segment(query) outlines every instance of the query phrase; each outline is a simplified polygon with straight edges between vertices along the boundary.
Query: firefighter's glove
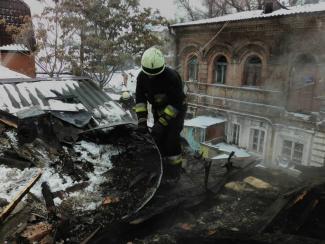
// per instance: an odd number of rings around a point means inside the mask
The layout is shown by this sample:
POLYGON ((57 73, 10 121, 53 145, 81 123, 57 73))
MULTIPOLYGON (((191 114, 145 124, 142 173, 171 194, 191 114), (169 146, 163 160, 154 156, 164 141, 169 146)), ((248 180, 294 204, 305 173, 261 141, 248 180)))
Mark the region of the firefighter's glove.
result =
POLYGON ((162 137, 165 129, 165 125, 164 127, 161 123, 157 122, 157 124, 156 122, 152 128, 151 133, 151 134, 155 140, 159 140, 157 141, 161 140, 162 137))

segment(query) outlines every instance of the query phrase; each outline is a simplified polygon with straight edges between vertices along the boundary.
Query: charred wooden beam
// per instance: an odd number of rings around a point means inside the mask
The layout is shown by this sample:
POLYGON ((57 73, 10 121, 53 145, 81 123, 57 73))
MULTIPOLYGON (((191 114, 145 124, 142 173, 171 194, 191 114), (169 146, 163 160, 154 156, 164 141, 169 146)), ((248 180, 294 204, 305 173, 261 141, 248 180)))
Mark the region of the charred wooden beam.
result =
POLYGON ((290 198, 286 198, 280 197, 267 209, 261 217, 256 225, 256 233, 264 233, 266 230, 279 215, 280 213, 290 200, 290 198))
POLYGON ((23 198, 30 190, 40 178, 42 174, 42 172, 39 172, 28 184, 14 199, 4 210, 0 215, 0 223, 2 223, 10 214, 15 208, 18 204, 23 198))
POLYGON ((17 159, 8 157, 1 156, 3 157, 0 157, 0 164, 6 165, 7 166, 11 168, 18 168, 16 169, 24 170, 25 168, 29 168, 33 166, 32 162, 24 160, 17 159))
POLYGON ((42 194, 45 201, 47 210, 48 210, 48 214, 50 219, 56 217, 56 207, 54 203, 54 196, 47 182, 43 182, 41 185, 42 189, 42 194))

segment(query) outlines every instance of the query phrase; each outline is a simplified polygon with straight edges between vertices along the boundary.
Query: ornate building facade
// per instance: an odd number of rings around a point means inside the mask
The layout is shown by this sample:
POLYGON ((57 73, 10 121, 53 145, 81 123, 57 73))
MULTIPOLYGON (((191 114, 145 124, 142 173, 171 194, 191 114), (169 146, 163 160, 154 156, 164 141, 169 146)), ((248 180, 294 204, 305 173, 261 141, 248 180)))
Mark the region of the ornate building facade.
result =
POLYGON ((324 67, 325 57, 325 3, 314 4, 294 7, 287 9, 271 7, 267 14, 260 10, 239 13, 203 20, 178 24, 171 26, 171 30, 175 37, 176 51, 176 64, 188 87, 189 111, 188 117, 193 117, 201 115, 220 116, 225 117, 227 121, 224 132, 224 140, 247 150, 263 160, 265 164, 289 167, 296 165, 303 165, 324 166, 325 154, 325 128, 324 124, 325 116, 325 71, 324 67))

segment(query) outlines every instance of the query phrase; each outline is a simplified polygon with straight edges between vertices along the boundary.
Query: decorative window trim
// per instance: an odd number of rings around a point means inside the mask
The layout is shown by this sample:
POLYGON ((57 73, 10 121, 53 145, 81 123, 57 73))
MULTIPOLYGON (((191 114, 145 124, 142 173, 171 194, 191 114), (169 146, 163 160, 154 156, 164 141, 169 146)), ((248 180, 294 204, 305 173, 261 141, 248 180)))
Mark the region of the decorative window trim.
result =
POLYGON ((224 85, 222 84, 227 84, 227 81, 229 81, 230 73, 230 68, 231 60, 232 60, 230 55, 224 52, 218 52, 209 58, 208 65, 208 83, 211 84, 219 84, 224 85), (227 61, 227 68, 225 76, 226 76, 225 83, 216 83, 215 80, 215 65, 214 65, 216 61, 217 60, 222 57, 226 57, 225 58, 227 61))
POLYGON ((266 70, 267 66, 266 57, 256 52, 247 52, 245 56, 242 56, 244 57, 240 59, 241 80, 241 84, 242 86, 253 87, 258 87, 262 85, 263 84, 263 80, 266 75, 266 70), (257 56, 261 61, 261 75, 260 82, 255 86, 246 85, 245 82, 245 70, 246 62, 247 62, 249 58, 254 57, 252 56, 257 56))
POLYGON ((263 58, 259 55, 255 53, 251 53, 247 55, 243 61, 242 68, 243 72, 242 73, 242 85, 245 86, 250 86, 257 87, 261 86, 263 78, 263 67, 265 67, 265 65, 263 63, 263 58), (259 69, 260 69, 259 79, 254 81, 257 83, 254 85, 252 85, 248 84, 247 69, 248 65, 252 65, 253 67, 253 64, 248 64, 248 62, 253 58, 258 58, 260 61, 260 65, 259 69))

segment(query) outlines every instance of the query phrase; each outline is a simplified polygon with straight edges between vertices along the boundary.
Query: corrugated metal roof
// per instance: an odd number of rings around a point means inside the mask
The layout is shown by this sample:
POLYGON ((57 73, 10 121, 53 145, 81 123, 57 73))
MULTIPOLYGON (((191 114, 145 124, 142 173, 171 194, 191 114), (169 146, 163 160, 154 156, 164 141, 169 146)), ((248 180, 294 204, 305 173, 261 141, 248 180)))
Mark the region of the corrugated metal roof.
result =
POLYGON ((30 109, 36 106, 41 110, 48 111, 57 111, 76 112, 85 110, 91 113, 99 125, 103 125, 114 122, 124 120, 128 118, 128 114, 122 109, 120 105, 116 103, 106 94, 101 90, 91 80, 59 80, 55 79, 49 80, 28 80, 24 79, 19 82, 19 78, 15 80, 8 80, 8 82, 2 79, 2 85, 0 82, 0 110, 16 115, 23 110, 30 109))
POLYGON ((172 25, 171 27, 179 27, 197 25, 210 24, 226 22, 229 22, 245 20, 262 19, 281 16, 285 16, 303 14, 307 14, 321 12, 325 12, 325 2, 315 4, 308 4, 300 6, 289 7, 289 9, 281 9, 268 14, 264 14, 262 10, 246 11, 233 14, 226 15, 218 17, 207 19, 182 23, 172 25))

